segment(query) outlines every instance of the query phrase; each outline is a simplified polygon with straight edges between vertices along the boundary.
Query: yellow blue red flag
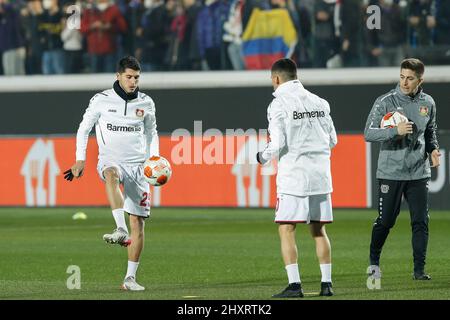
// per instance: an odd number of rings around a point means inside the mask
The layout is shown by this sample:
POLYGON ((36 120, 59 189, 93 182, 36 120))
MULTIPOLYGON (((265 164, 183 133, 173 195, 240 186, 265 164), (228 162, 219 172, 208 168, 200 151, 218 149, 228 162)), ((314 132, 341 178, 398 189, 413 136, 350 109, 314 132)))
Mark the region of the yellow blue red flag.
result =
POLYGON ((291 55, 297 42, 297 33, 294 25, 286 9, 276 9, 263 11, 257 8, 252 11, 251 16, 243 35, 243 53, 246 66, 246 69, 270 69, 273 62, 281 58, 288 57, 291 55))

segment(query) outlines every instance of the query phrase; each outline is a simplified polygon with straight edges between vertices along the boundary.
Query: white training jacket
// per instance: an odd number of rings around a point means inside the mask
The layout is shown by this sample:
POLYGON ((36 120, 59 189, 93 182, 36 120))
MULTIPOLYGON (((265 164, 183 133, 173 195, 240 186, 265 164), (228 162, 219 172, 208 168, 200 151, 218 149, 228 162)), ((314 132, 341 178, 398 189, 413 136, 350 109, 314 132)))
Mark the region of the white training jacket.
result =
POLYGON ((152 99, 144 93, 138 92, 136 98, 131 100, 124 100, 113 88, 96 94, 90 101, 78 129, 76 141, 76 160, 85 160, 89 133, 95 124, 97 141, 99 148, 99 160, 108 160, 123 163, 142 163, 151 155, 159 155, 159 138, 156 128, 155 105, 152 99))
POLYGON ((330 113, 330 107, 327 101, 310 92, 303 87, 299 80, 293 80, 281 84, 273 94, 275 97, 268 108, 269 134, 269 142, 265 149, 260 155, 260 159, 264 163, 279 156, 277 179, 277 193, 281 193, 299 196, 306 196, 331 193, 333 189, 330 164, 331 149, 337 144, 337 136, 330 113))

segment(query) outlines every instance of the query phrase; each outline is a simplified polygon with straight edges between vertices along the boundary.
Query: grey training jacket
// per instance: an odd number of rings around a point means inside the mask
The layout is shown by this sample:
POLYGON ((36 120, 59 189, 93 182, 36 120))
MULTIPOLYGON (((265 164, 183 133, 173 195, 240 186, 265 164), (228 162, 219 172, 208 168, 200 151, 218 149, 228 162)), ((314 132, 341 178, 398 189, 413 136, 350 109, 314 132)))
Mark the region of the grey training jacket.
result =
POLYGON ((368 117, 365 128, 365 140, 369 142, 380 142, 381 146, 378 161, 378 166, 376 176, 379 179, 398 180, 416 180, 424 178, 431 177, 430 164, 428 160, 429 154, 435 149, 439 149, 436 133, 437 128, 436 123, 436 108, 435 103, 432 97, 424 93, 421 87, 415 96, 411 97, 402 93, 398 84, 397 87, 389 92, 377 98, 368 117), (402 137, 398 135, 397 127, 383 129, 379 126, 384 115, 392 111, 397 111, 405 115, 413 123, 413 133, 402 137))

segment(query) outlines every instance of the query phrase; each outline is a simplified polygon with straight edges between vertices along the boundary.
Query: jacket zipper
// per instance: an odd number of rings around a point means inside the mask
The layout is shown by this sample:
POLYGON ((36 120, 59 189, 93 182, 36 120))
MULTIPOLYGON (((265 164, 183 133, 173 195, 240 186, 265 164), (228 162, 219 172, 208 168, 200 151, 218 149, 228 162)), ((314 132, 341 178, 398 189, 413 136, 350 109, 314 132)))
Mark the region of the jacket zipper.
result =
POLYGON ((124 116, 128 115, 127 114, 127 102, 126 100, 125 105, 124 116))

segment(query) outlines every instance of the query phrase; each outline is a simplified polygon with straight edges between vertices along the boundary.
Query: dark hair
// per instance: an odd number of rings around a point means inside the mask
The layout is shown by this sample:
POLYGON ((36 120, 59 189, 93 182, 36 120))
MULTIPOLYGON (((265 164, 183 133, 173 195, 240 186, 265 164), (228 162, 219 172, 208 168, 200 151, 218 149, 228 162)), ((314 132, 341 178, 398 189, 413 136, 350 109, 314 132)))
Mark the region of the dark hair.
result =
POLYGON ((418 59, 414 58, 407 58, 409 59, 404 59, 401 63, 401 69, 406 69, 414 71, 416 75, 419 79, 423 76, 425 68, 423 62, 418 59))
POLYGON ((281 77, 283 80, 287 81, 297 79, 297 67, 296 63, 292 60, 287 58, 282 58, 284 59, 280 59, 273 63, 271 70, 272 73, 278 73, 281 77))
POLYGON ((124 73, 127 68, 137 71, 140 71, 141 69, 139 61, 134 57, 132 56, 125 56, 127 57, 123 57, 118 63, 117 68, 117 72, 120 73, 124 73))

